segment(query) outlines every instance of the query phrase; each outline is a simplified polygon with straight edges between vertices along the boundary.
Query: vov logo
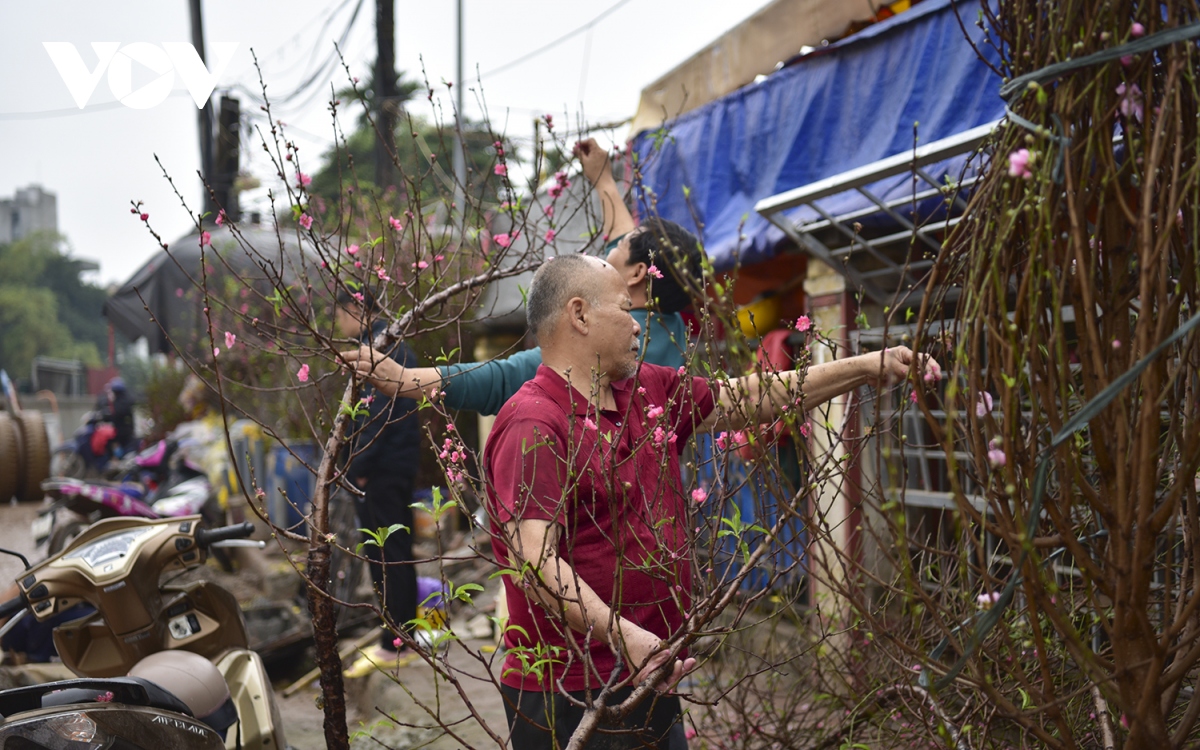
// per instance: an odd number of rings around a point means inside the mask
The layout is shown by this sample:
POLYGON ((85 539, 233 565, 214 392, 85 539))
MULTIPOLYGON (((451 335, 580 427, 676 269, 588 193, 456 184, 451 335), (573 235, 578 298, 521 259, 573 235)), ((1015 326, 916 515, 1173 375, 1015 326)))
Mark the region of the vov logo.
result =
POLYGON ((137 42, 124 45, 118 42, 92 42, 91 46, 98 59, 95 69, 89 70, 73 42, 43 42, 44 46, 78 107, 83 110, 106 70, 108 83, 113 96, 126 106, 135 109, 149 109, 163 102, 174 87, 176 73, 182 78, 197 107, 202 109, 209 98, 219 77, 230 61, 240 43, 224 42, 211 45, 216 61, 211 70, 207 68, 192 44, 165 42, 160 46, 144 42, 137 42), (158 74, 157 78, 133 91, 133 66, 135 62, 158 74))

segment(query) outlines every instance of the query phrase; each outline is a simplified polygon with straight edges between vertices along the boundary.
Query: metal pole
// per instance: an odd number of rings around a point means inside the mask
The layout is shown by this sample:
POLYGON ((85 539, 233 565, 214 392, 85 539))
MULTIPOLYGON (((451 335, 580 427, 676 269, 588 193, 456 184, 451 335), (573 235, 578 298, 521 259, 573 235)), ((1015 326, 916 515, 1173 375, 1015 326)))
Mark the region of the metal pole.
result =
POLYGON ((465 218, 465 200, 466 170, 463 133, 463 114, 465 85, 463 60, 464 56, 463 34, 464 26, 464 17, 463 0, 457 0, 457 42, 456 55, 454 161, 454 171, 456 184, 455 193, 455 203, 458 215, 465 218))
MULTIPOLYGON (((199 112, 199 129, 201 160, 200 170, 204 181, 212 180, 213 156, 213 112, 210 98, 199 112)), ((191 26, 193 45, 201 61, 206 64, 201 0, 189 0, 191 26)), ((203 213, 213 214, 206 221, 215 221, 215 208, 207 187, 202 180, 202 197, 203 213)))

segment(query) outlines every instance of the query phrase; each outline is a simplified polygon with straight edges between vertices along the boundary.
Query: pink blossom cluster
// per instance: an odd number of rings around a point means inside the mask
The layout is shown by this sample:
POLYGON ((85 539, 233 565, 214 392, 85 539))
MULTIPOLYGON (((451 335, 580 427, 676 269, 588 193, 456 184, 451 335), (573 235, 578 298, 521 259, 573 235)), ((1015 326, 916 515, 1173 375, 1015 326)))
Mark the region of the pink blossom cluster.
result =
POLYGON ((558 198, 562 192, 571 186, 571 182, 568 178, 566 171, 559 171, 554 174, 555 180, 555 184, 549 187, 547 191, 551 198, 558 198))
MULTIPOLYGON (((467 456, 465 449, 451 438, 445 438, 441 450, 438 455, 440 460, 447 463, 445 470, 447 478, 452 482, 460 482, 466 477, 464 463, 467 456)), ((448 424, 448 428, 453 426, 448 424)))
POLYGON ((735 450, 749 444, 744 431, 736 431, 732 433, 721 431, 714 441, 717 448, 721 450, 731 449, 735 450))

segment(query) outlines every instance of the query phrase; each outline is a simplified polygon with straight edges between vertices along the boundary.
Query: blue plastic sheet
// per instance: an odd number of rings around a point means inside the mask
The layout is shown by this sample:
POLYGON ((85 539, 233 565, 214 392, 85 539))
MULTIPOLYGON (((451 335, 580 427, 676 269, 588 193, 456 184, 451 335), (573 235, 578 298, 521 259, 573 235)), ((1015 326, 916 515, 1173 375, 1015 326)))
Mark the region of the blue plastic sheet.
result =
MULTIPOLYGON (((941 139, 1003 117, 1004 105, 998 94, 1001 79, 978 55, 997 66, 998 54, 985 42, 978 26, 980 3, 927 0, 911 10, 884 21, 751 85, 669 122, 663 131, 644 131, 632 143, 642 168, 643 183, 658 214, 694 229, 698 217, 707 251, 719 269, 771 258, 784 234, 753 211, 759 200, 914 148, 914 126, 921 144, 941 139)), ((847 211, 871 205, 858 194, 843 194, 830 207, 847 211)), ((884 197, 909 188, 911 178, 904 175, 884 182, 884 197)), ((962 160, 941 169, 956 176, 962 160)), ((805 218, 800 208, 790 218, 805 218)))

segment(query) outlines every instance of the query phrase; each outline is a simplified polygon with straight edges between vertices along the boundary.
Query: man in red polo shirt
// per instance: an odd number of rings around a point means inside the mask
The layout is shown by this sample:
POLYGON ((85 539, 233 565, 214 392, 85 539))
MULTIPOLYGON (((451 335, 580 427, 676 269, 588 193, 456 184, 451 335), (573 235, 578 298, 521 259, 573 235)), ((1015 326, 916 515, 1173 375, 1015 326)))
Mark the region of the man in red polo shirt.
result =
MULTIPOLYGON (((607 262, 590 256, 560 256, 549 261, 536 273, 527 298, 527 321, 542 347, 543 365, 500 411, 483 454, 496 557, 512 571, 503 578, 511 619, 504 638, 507 654, 501 679, 515 749, 565 747, 574 729, 598 701, 610 707, 624 701, 642 680, 666 673, 657 687, 669 689, 695 662, 682 654, 670 664, 666 642, 682 633, 690 605, 692 526, 680 479, 679 454, 691 433, 768 421, 800 391, 807 409, 860 385, 906 378, 915 355, 904 346, 812 367, 805 374, 753 375, 720 384, 638 361, 639 327, 629 313, 632 303, 620 274, 607 262)), ((659 693, 619 719, 602 720, 586 746, 686 748, 678 697, 659 693)), ((925 358, 922 365, 936 373, 938 363, 925 358)))

